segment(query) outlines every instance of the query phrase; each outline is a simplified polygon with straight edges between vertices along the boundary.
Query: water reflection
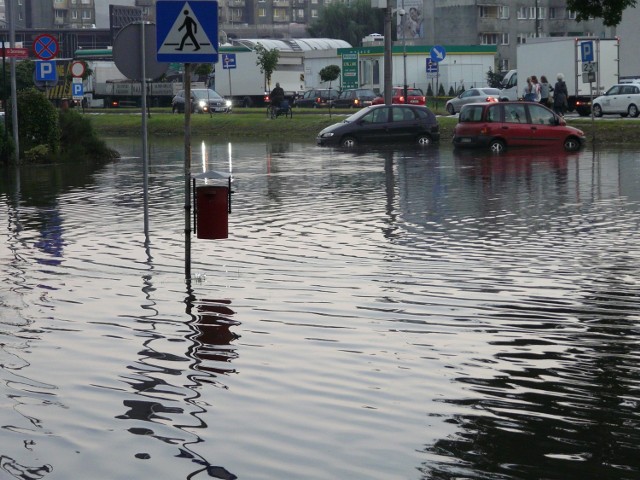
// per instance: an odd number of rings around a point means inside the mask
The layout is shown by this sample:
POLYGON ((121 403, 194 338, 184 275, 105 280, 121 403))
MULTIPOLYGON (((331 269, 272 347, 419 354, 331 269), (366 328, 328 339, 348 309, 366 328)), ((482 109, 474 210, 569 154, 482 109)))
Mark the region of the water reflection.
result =
POLYGON ((124 159, 68 179, 47 172, 42 183, 33 166, 25 166, 18 181, 8 174, 2 184, 2 279, 0 297, 3 414, 2 464, 7 470, 69 478, 84 470, 121 477, 222 478, 490 478, 633 478, 640 470, 634 451, 638 438, 638 285, 640 252, 637 247, 640 167, 636 150, 575 153, 518 151, 497 157, 475 152, 454 152, 445 144, 433 149, 382 149, 348 152, 292 143, 196 143, 192 171, 233 171, 236 182, 229 241, 194 241, 194 277, 184 281, 182 147, 178 141, 156 141, 151 145, 149 214, 150 230, 142 232, 141 171, 132 139, 113 140, 124 159))

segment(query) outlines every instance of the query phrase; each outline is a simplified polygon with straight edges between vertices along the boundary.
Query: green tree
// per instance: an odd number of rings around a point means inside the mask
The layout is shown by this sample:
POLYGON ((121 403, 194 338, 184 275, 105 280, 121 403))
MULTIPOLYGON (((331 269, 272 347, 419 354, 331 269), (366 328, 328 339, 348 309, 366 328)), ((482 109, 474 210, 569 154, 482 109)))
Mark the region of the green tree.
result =
POLYGON ((491 67, 487 73, 487 82, 488 86, 495 88, 500 88, 501 86, 501 82, 504 76, 504 75, 498 72, 494 72, 491 67))
POLYGON ((587 21, 590 17, 597 18, 601 18, 606 26, 615 26, 620 23, 623 11, 627 8, 636 6, 636 0, 567 0, 567 8, 576 13, 576 21, 587 21))
POLYGON ((332 38, 344 40, 354 46, 360 45, 362 38, 371 33, 384 31, 384 9, 372 9, 370 0, 357 0, 353 2, 333 2, 324 6, 319 13, 318 19, 310 24, 308 28, 309 36, 317 38, 332 38))
POLYGON ((441 84, 439 85, 438 96, 443 97, 445 96, 445 90, 443 84, 441 84))
POLYGON ((335 65, 328 65, 320 70, 319 74, 322 82, 329 82, 329 88, 331 88, 331 82, 339 78, 341 70, 339 66, 335 65))
POLYGON ((271 90, 271 78, 273 73, 277 68, 279 57, 279 51, 275 48, 269 50, 261 44, 257 43, 255 49, 258 56, 256 63, 260 68, 261 73, 263 73, 265 77, 266 90, 271 90))

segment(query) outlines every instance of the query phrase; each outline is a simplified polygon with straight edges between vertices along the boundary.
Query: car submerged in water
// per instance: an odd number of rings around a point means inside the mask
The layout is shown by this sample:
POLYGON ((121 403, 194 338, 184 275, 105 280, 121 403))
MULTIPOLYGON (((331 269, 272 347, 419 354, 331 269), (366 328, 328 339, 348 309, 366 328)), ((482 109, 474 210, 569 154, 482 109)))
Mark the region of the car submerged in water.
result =
POLYGON ((509 147, 561 147, 568 151, 577 151, 585 144, 585 135, 583 131, 567 125, 566 120, 539 103, 513 101, 515 102, 489 102, 464 105, 460 112, 458 122, 454 130, 453 143, 455 147, 484 147, 495 153, 500 153, 509 147))
POLYGON ((327 127, 317 134, 317 144, 323 146, 338 146, 348 148, 363 144, 380 144, 405 143, 426 146, 438 141, 440 137, 439 127, 435 115, 426 106, 410 105, 376 105, 367 107, 348 117, 341 122, 327 127))

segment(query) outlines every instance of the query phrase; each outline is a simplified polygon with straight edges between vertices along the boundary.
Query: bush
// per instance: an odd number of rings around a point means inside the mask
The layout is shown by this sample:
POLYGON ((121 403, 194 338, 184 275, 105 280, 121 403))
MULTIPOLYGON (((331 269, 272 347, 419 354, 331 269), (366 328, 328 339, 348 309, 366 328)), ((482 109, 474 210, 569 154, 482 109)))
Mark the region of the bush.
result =
POLYGON ((61 133, 60 141, 62 158, 71 160, 88 156, 104 159, 116 158, 118 154, 107 147, 104 141, 100 140, 91 125, 90 121, 79 113, 71 110, 60 111, 59 118, 59 122, 61 133))
POLYGON ((56 109, 44 95, 34 88, 19 91, 17 95, 18 110, 19 139, 21 151, 26 152, 39 145, 46 145, 50 154, 55 154, 59 151, 60 141, 60 128, 58 122, 58 117, 56 109))
POLYGON ((450 86, 449 93, 448 91, 448 96, 453 97, 455 96, 455 92, 453 86, 450 86))
POLYGON ((445 90, 443 84, 441 84, 439 85, 438 96, 442 97, 445 96, 445 90))
POLYGON ((24 152, 23 157, 26 162, 31 163, 44 163, 51 160, 49 149, 47 145, 38 145, 24 152))
POLYGON ((428 84, 427 91, 427 96, 432 97, 433 97, 433 92, 432 85, 430 84, 428 84))

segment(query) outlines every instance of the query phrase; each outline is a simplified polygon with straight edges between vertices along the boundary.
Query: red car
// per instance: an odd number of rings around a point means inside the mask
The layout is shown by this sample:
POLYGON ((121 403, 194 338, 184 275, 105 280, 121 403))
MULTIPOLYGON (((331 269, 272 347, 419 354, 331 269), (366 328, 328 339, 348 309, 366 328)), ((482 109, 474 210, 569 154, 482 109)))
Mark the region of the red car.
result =
POLYGON ((548 108, 538 103, 528 102, 487 102, 464 105, 460 111, 458 123, 454 130, 453 143, 455 147, 488 147, 493 153, 500 153, 508 147, 548 147, 559 146, 568 151, 575 151, 580 149, 585 142, 585 135, 583 131, 573 127, 567 126, 566 121, 548 108))
MULTIPOLYGON (((426 99, 421 89, 415 88, 407 88, 407 100, 405 103, 404 92, 404 87, 392 87, 392 104, 399 104, 425 105, 426 99)), ((374 99, 372 105, 385 104, 384 97, 382 96, 374 99)))

